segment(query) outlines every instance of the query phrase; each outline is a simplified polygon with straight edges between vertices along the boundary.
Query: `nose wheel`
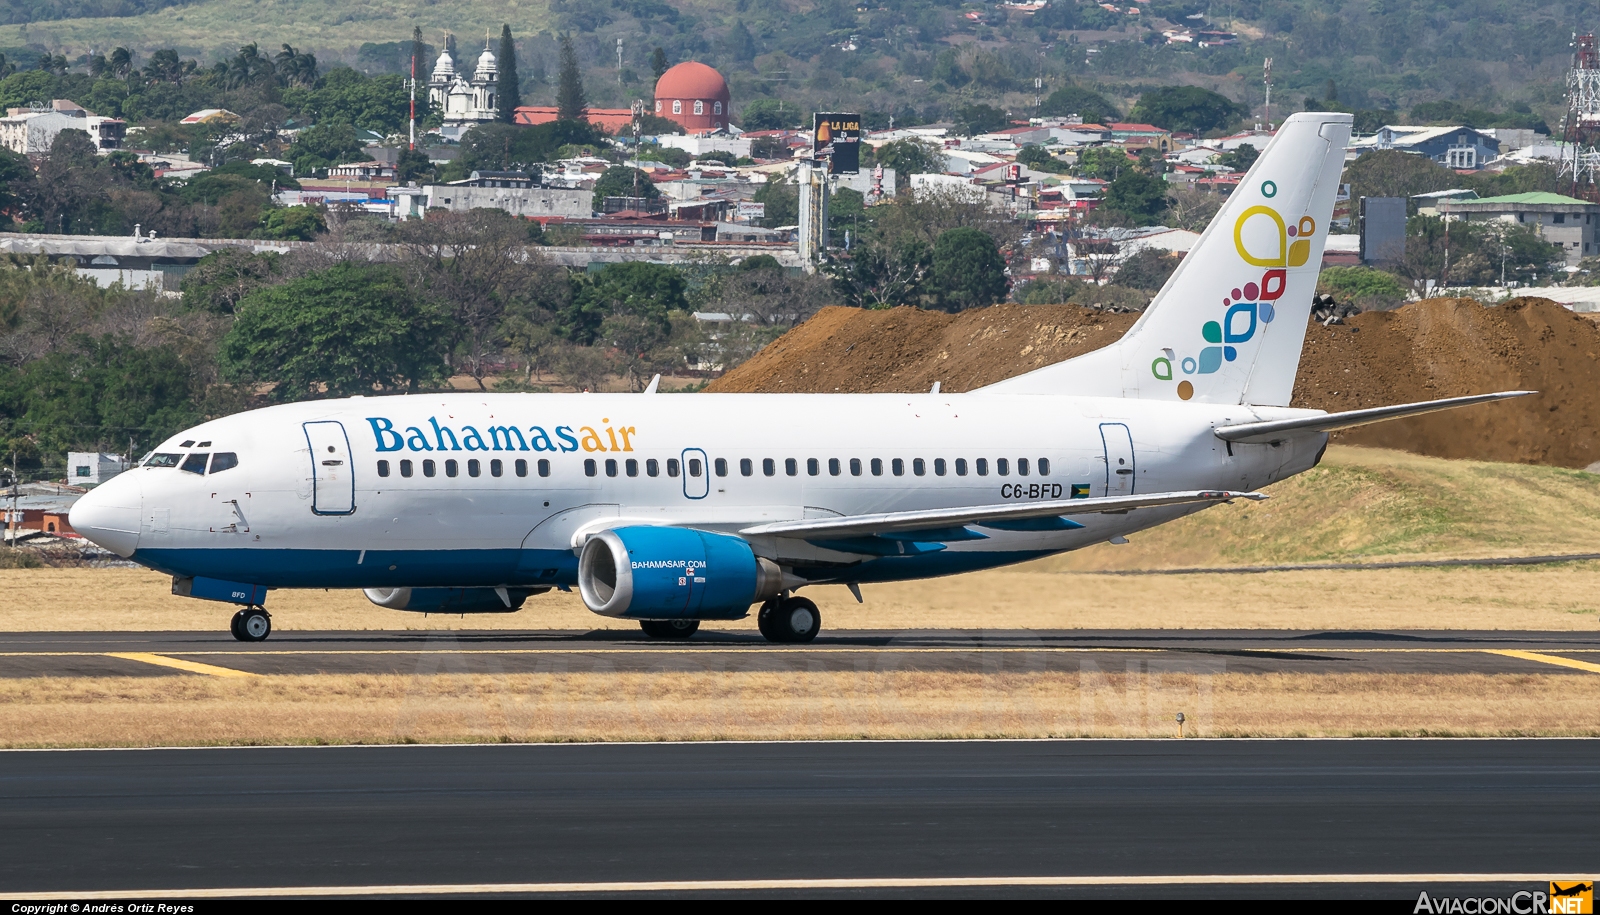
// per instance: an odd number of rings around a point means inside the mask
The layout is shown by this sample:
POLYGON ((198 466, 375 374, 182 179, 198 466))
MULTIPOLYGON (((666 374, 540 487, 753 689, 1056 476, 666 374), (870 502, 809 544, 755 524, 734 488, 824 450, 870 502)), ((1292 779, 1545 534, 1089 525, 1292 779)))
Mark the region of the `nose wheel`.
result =
POLYGON ((774 599, 763 605, 758 614, 758 627, 763 635, 771 642, 800 644, 812 642, 820 630, 820 613, 814 602, 802 597, 790 597, 786 599, 774 599))
POLYGON ((249 607, 239 611, 233 616, 230 627, 232 634, 237 640, 249 642, 259 642, 265 640, 271 633, 271 622, 269 614, 263 609, 258 607, 249 607))

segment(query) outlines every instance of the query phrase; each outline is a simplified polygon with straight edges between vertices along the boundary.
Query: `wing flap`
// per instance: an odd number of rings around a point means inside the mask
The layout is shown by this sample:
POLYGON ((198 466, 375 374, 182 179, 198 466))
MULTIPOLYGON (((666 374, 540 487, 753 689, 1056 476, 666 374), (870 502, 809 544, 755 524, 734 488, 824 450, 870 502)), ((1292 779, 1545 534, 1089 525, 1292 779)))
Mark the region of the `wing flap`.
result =
POLYGON ((827 518, 774 522, 740 530, 744 536, 775 536, 800 537, 809 540, 861 537, 905 531, 938 531, 995 521, 1018 521, 1027 519, 1126 511, 1143 508, 1185 504, 1222 502, 1238 498, 1257 500, 1268 498, 1264 493, 1227 491, 1190 491, 1140 495, 962 507, 827 518))
POLYGON ((1331 432, 1384 421, 1525 396, 1538 393, 1534 391, 1509 391, 1366 409, 1290 419, 1247 423, 1219 427, 1214 430, 1216 437, 1228 442, 1246 444, 1266 444, 1302 435, 1331 432))

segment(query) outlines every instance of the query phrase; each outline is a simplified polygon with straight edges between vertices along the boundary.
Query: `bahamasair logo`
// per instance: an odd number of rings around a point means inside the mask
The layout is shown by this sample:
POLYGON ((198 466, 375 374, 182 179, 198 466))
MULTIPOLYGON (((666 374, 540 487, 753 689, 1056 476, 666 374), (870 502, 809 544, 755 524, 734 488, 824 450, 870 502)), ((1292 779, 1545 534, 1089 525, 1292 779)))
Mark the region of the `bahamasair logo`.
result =
POLYGON ((634 450, 633 438, 637 433, 634 426, 611 425, 609 418, 602 418, 598 427, 590 425, 555 425, 548 431, 544 426, 484 425, 481 431, 476 425, 443 425, 434 417, 429 417, 426 424, 397 428, 393 421, 384 417, 368 417, 378 452, 485 451, 586 452, 630 452, 634 450))
MULTIPOLYGON (((1258 205, 1246 209, 1234 223, 1233 236, 1237 252, 1245 264, 1266 269, 1263 274, 1231 289, 1222 299, 1220 319, 1205 321, 1201 328, 1202 345, 1196 353, 1180 355, 1168 348, 1151 363, 1154 378, 1171 382, 1178 373, 1191 376, 1211 374, 1238 358, 1238 346, 1253 339, 1261 325, 1270 324, 1275 318, 1275 303, 1286 289, 1287 268, 1304 266, 1310 257, 1310 238, 1316 229, 1315 219, 1305 215, 1293 224, 1286 224, 1281 214, 1270 206, 1258 205)), ((1185 378, 1177 384, 1177 396, 1186 401, 1194 396, 1194 384, 1185 378)), ((1261 196, 1271 199, 1279 192, 1275 182, 1264 181, 1261 187, 1261 196)))

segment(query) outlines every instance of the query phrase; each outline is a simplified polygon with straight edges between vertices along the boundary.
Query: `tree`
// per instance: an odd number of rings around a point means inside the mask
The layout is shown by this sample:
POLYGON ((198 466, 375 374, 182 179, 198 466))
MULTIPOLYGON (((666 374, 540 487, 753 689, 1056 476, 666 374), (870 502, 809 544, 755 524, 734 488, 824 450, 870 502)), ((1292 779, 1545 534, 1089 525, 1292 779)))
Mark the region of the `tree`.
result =
POLYGON ((933 78, 935 82, 941 83, 952 89, 960 88, 970 81, 970 77, 960 65, 958 53, 953 49, 947 48, 938 55, 935 61, 933 72, 933 78))
POLYGON ((343 263, 249 295, 240 301, 237 319, 222 344, 221 354, 226 375, 243 382, 276 382, 272 397, 281 401, 324 395, 334 397, 371 393, 375 390, 413 390, 443 379, 450 318, 443 309, 416 296, 403 274, 391 265, 343 263))
POLYGON ((515 45, 509 24, 504 24, 499 46, 498 78, 497 119, 504 123, 514 123, 516 109, 522 104, 515 45))
POLYGON ((1406 300, 1409 289, 1393 273, 1368 267, 1352 266, 1348 267, 1325 267, 1319 274, 1316 291, 1321 294, 1330 294, 1342 302, 1356 305, 1364 310, 1386 310, 1397 306, 1406 300))
POLYGON ((605 135, 585 120, 559 120, 534 126, 493 123, 477 125, 462 137, 460 163, 467 170, 518 170, 537 171, 540 163, 552 161, 563 146, 576 145, 581 146, 602 144, 605 135))
POLYGON ((753 200, 764 205, 765 213, 762 219, 763 226, 767 228, 796 225, 798 221, 799 196, 797 187, 773 176, 752 195, 753 200))
POLYGON ((615 165, 607 168, 596 182, 593 189, 592 209, 597 212, 602 211, 605 197, 640 197, 653 201, 659 198, 660 194, 647 172, 627 166, 615 165))
POLYGON ((1247 171, 1259 157, 1259 152, 1253 144, 1245 143, 1230 151, 1225 151, 1218 156, 1218 164, 1237 172, 1243 173, 1247 171))
POLYGON ((657 45, 654 49, 651 55, 650 62, 655 82, 659 81, 669 67, 668 59, 663 48, 657 45))
POLYGON ((1224 199, 1221 194, 1185 184, 1176 184, 1168 189, 1168 204, 1165 219, 1169 225, 1191 231, 1202 231, 1219 211, 1224 199))
POLYGON ((348 122, 334 122, 313 126, 301 132, 287 154, 293 163, 297 174, 310 174, 326 171, 330 166, 369 159, 356 135, 353 127, 348 122))
POLYGON ((262 213, 258 229, 253 234, 255 238, 301 241, 311 241, 327 229, 326 213, 319 207, 301 205, 290 207, 273 207, 262 213))
POLYGON ((1112 146, 1086 148, 1079 153, 1076 172, 1081 177, 1109 181, 1114 181, 1124 172, 1134 167, 1134 162, 1123 149, 1112 146))
POLYGON ((625 315, 643 319, 655 325, 663 334, 670 332, 670 312, 687 310, 686 283, 683 273, 672 267, 642 262, 627 262, 608 265, 594 274, 575 274, 572 279, 573 294, 559 317, 560 332, 567 339, 579 345, 591 345, 602 340, 602 326, 609 317, 625 315))
POLYGON ((791 129, 799 125, 802 112, 801 108, 791 104, 786 105, 782 99, 757 99, 746 105, 742 111, 741 122, 742 129, 746 131, 755 131, 791 129))
POLYGON ((847 304, 858 308, 881 309, 903 306, 921 306, 932 281, 932 249, 925 241, 913 238, 900 238, 893 242, 875 241, 858 246, 850 252, 848 258, 831 261, 824 269, 833 280, 836 294, 847 304))
POLYGON ((1248 109, 1215 92, 1193 86, 1169 86, 1153 89, 1144 93, 1129 114, 1130 119, 1143 123, 1149 123, 1170 131, 1204 134, 1224 129, 1249 113, 1248 109))
POLYGON ((966 135, 973 135, 993 132, 1005 128, 1009 122, 1005 111, 994 106, 983 104, 974 104, 961 107, 954 113, 958 131, 966 135))
POLYGON ((728 54, 734 60, 741 62, 749 62, 754 60, 757 52, 755 40, 748 29, 740 18, 728 33, 726 40, 728 54))
POLYGON ((1004 299, 1009 289, 1009 281, 1005 274, 1006 265, 991 237, 977 228, 961 227, 942 232, 935 242, 932 259, 932 276, 940 308, 952 312, 991 305, 1004 299))
POLYGON ((1166 206, 1166 184, 1163 180, 1137 168, 1127 168, 1107 188, 1100 208, 1115 214, 1121 214, 1136 225, 1152 225, 1158 220, 1166 206))
POLYGON ((1461 179, 1457 174, 1426 157, 1392 149, 1372 151, 1363 155, 1345 169, 1342 181, 1350 185, 1352 201, 1363 197, 1409 197, 1419 194, 1459 187, 1461 179))
POLYGON ((560 39, 558 84, 557 93, 557 118, 563 120, 586 120, 587 112, 587 103, 582 83, 580 68, 570 35, 563 34, 560 39))
POLYGON ((1035 170, 1056 173, 1063 173, 1071 170, 1067 164, 1056 158, 1043 148, 1037 145, 1030 144, 1023 147, 1018 153, 1016 157, 1017 162, 1035 170))
POLYGON ((894 169, 897 190, 907 187, 913 174, 939 174, 945 170, 945 156, 939 148, 920 140, 905 139, 885 144, 876 151, 876 161, 886 168, 894 169))
POLYGON ((1115 275, 1115 283, 1120 286, 1151 292, 1160 291, 1181 261, 1177 256, 1155 248, 1143 248, 1123 260, 1115 275))
POLYGON ((204 257, 183 278, 181 283, 182 301, 185 309, 230 315, 235 312, 240 301, 249 294, 282 281, 282 255, 274 252, 256 254, 244 248, 226 247, 204 257))
POLYGON ((318 76, 318 66, 315 56, 309 53, 299 52, 289 44, 283 44, 279 53, 274 57, 274 71, 280 82, 287 86, 310 87, 316 84, 318 76))
POLYGON ((1120 114, 1117 108, 1100 94, 1076 85, 1067 85, 1054 90, 1041 104, 1040 114, 1049 117, 1065 117, 1078 114, 1085 123, 1096 123, 1105 124, 1119 120, 1120 114))

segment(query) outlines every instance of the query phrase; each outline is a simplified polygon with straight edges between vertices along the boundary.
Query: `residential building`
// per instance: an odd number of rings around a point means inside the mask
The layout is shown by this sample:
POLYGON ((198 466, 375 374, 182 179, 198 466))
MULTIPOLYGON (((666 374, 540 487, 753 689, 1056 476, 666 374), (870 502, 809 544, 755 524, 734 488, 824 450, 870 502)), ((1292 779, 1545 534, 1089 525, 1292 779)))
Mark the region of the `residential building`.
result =
POLYGON ((1049 127, 1050 143, 1067 146, 1079 146, 1092 144, 1107 143, 1112 140, 1111 128, 1098 124, 1081 124, 1049 127))
POLYGON ((1154 125, 1139 123, 1113 123, 1109 125, 1112 141, 1120 144, 1131 152, 1149 148, 1153 148, 1164 154, 1172 151, 1173 145, 1171 133, 1154 125))
POLYGON ((75 486, 95 486, 106 482, 129 468, 130 464, 128 457, 124 455, 99 452, 87 453, 69 452, 67 456, 67 478, 69 483, 75 486))
POLYGON ((1490 198, 1439 201, 1437 209, 1446 219, 1476 222, 1502 221, 1530 227, 1544 240, 1562 248, 1567 266, 1575 266, 1583 257, 1600 253, 1600 205, 1551 192, 1531 192, 1490 198))
POLYGON ((360 181, 393 181, 398 173, 393 165, 375 161, 362 161, 333 166, 328 169, 328 179, 350 179, 360 181))
POLYGON ((1417 203, 1417 215, 1437 217, 1439 213, 1438 204, 1444 201, 1463 201, 1479 199, 1475 190, 1458 188, 1415 195, 1411 195, 1411 200, 1417 203))
MULTIPOLYGON (((589 123, 614 134, 631 133, 633 117, 632 109, 616 109, 590 108, 585 111, 585 118, 589 123)), ((559 109, 555 106, 520 106, 515 111, 514 119, 516 124, 529 125, 537 125, 552 122, 558 119, 559 109)))
POLYGON ((1357 154, 1375 150, 1396 149, 1426 156, 1444 167, 1459 170, 1479 170, 1498 156, 1501 146, 1500 140, 1486 131, 1463 126, 1427 127, 1400 125, 1386 125, 1373 135, 1352 140, 1349 148, 1357 154))
POLYGON ((738 157, 750 157, 753 141, 744 137, 731 135, 725 131, 705 131, 699 133, 684 135, 669 134, 657 136, 654 141, 662 148, 680 149, 696 157, 715 152, 723 152, 730 153, 738 157))
POLYGON ((0 144, 18 154, 36 156, 46 155, 60 131, 71 129, 85 131, 98 150, 107 151, 122 148, 126 132, 126 123, 119 119, 98 116, 68 100, 54 100, 48 109, 9 108, 6 117, 0 119, 0 144))

